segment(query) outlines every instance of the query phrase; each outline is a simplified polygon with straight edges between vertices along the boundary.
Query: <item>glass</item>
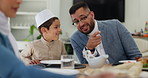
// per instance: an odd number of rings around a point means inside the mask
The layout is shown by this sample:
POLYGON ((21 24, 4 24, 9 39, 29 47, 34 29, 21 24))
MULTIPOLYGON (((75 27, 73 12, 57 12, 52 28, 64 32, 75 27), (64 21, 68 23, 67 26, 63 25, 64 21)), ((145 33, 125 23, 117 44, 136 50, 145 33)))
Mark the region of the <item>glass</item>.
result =
POLYGON ((72 55, 61 55, 61 68, 64 69, 74 69, 74 56, 72 55))
POLYGON ((81 20, 77 20, 73 21, 73 24, 71 25, 78 25, 80 21, 83 22, 86 20, 90 13, 90 11, 87 15, 81 18, 79 19, 81 20))

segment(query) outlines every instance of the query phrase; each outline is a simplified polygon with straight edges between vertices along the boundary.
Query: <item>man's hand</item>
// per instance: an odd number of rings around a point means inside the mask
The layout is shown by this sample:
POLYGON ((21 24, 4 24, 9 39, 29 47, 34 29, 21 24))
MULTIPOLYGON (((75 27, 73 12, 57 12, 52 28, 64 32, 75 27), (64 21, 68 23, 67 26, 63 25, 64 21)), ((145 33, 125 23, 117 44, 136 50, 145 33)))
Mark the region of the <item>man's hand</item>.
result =
POLYGON ((30 64, 40 64, 40 60, 36 60, 38 59, 35 60, 31 60, 30 64))
POLYGON ((100 36, 101 31, 97 31, 99 32, 95 32, 92 36, 91 34, 90 37, 86 45, 87 48, 91 50, 95 48, 95 47, 101 43, 101 34, 100 36))

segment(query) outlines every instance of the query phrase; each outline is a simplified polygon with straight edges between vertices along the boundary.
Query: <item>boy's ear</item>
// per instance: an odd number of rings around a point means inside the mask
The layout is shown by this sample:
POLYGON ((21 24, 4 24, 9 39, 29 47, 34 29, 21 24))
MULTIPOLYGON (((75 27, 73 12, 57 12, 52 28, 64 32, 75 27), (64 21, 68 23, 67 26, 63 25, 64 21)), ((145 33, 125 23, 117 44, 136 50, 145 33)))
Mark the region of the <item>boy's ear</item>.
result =
POLYGON ((47 30, 47 28, 43 27, 41 29, 42 34, 43 32, 44 34, 47 30))

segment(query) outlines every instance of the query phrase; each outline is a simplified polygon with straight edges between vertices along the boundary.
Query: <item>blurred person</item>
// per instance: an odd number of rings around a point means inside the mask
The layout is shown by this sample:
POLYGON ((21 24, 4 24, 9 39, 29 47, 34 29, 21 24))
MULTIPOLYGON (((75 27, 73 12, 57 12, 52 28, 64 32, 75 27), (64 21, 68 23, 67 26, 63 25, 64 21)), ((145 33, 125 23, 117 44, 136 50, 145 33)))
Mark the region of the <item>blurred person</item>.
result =
MULTIPOLYGON (((8 22, 8 17, 7 16, 15 17, 16 16, 15 12, 16 14, 18 7, 19 9, 19 3, 20 5, 21 1, 16 2, 18 3, 13 3, 9 2, 9 0, 4 1, 6 0, 1 0, 0 5, 0 33, 7 36, 9 41, 8 42, 8 46, 11 46, 11 48, 14 52, 15 55, 19 58, 20 58, 19 55, 19 53, 16 41, 13 35, 12 35, 10 26, 8 22), (7 5, 11 4, 10 5, 10 6, 7 5), (9 45, 10 42, 11 45, 9 45), (6 4, 1 4, 4 3, 6 4)), ((5 42, 4 44, 6 45, 5 42)))
POLYGON ((99 21, 94 19, 95 16, 93 11, 90 10, 88 6, 85 2, 79 2, 75 4, 68 10, 72 19, 73 25, 75 25, 76 26, 78 30, 71 36, 71 40, 72 46, 79 60, 82 64, 84 64, 88 63, 85 56, 88 54, 84 52, 90 51, 93 55, 93 56, 97 57, 101 55, 105 55, 105 54, 109 55, 109 57, 106 61, 107 64, 115 64, 119 62, 117 61, 124 60, 134 60, 136 56, 137 57, 141 57, 142 55, 139 50, 130 33, 121 23, 120 21, 116 20, 109 20, 99 21))
POLYGON ((63 42, 59 40, 59 35, 61 31, 60 26, 60 21, 50 10, 46 9, 38 13, 35 17, 36 22, 37 24, 37 28, 38 28, 40 33, 42 37, 40 40, 35 40, 29 43, 27 47, 21 52, 21 58, 24 62, 26 65, 33 64, 40 64, 40 61, 43 60, 60 60, 61 56, 62 55, 66 55, 67 53, 65 49, 64 43, 63 42))

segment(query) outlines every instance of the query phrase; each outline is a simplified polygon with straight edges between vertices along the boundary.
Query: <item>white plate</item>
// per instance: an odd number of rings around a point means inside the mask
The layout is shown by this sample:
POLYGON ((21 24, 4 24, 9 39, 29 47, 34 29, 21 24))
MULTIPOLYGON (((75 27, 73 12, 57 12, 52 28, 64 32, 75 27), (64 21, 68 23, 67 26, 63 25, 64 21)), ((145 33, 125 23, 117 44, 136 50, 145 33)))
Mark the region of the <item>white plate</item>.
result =
POLYGON ((46 69, 41 69, 47 71, 54 73, 65 75, 75 75, 81 73, 77 70, 71 69, 63 69, 51 68, 44 68, 46 69))
MULTIPOLYGON (((61 60, 44 60, 40 61, 41 63, 48 64, 61 64, 61 60)), ((79 64, 75 61, 74 62, 75 64, 79 64)))
POLYGON ((137 61, 135 60, 123 60, 119 61, 119 63, 132 63, 137 61))
POLYGON ((48 64, 61 64, 61 60, 44 60, 40 61, 41 63, 48 64))

